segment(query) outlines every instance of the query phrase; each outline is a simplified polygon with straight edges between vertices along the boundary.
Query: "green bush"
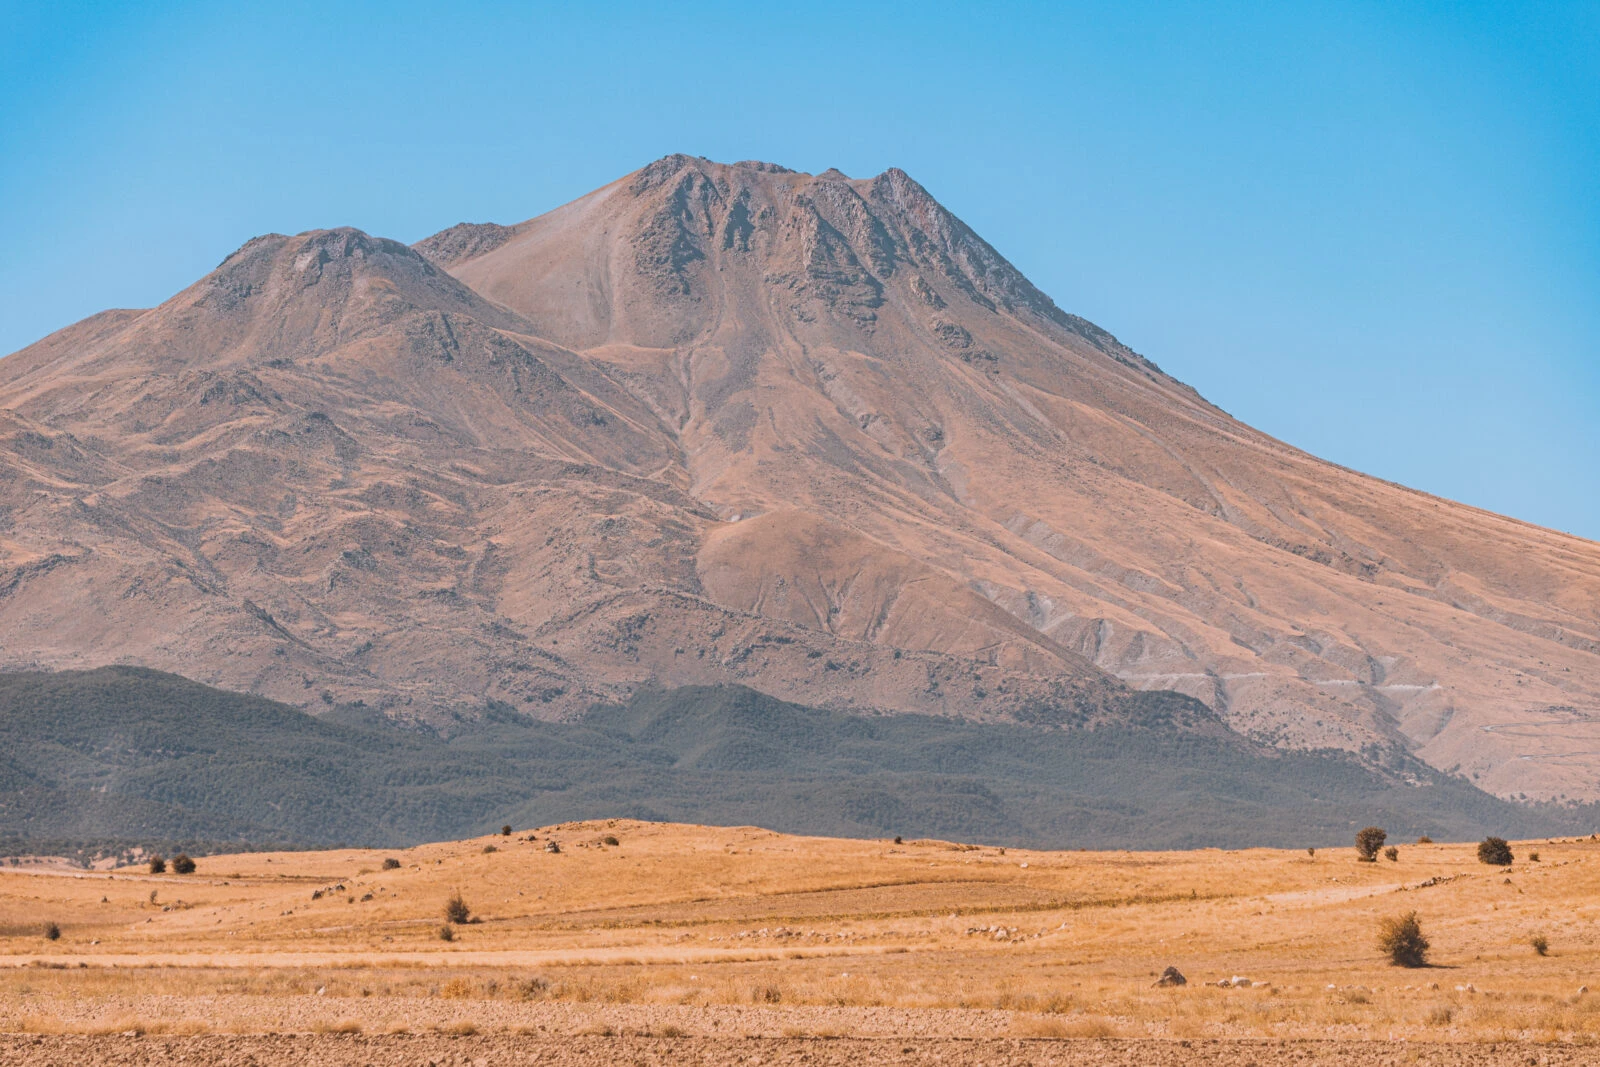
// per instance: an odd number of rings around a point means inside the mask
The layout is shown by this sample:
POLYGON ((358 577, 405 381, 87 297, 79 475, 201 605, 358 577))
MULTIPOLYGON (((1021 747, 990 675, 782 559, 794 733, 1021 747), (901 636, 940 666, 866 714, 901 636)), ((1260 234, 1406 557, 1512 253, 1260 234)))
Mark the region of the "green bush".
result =
POLYGON ((179 853, 171 860, 171 868, 174 873, 181 875, 186 875, 194 873, 197 866, 196 861, 184 853, 179 853))
POLYGON ((164 874, 167 870, 167 864, 165 858, 159 855, 151 857, 148 864, 150 873, 155 874, 164 874))
POLYGON ((1359 859, 1366 862, 1375 862, 1377 854, 1383 846, 1387 836, 1386 831, 1378 827, 1368 826, 1357 833, 1355 841, 1359 859))
POLYGON ((1417 913, 1413 911, 1400 916, 1381 920, 1379 930, 1378 946, 1394 965, 1408 967, 1421 967, 1426 965, 1426 957, 1431 946, 1427 938, 1423 935, 1417 913))
POLYGON ((1508 843, 1503 838, 1488 836, 1478 846, 1477 855, 1481 863, 1498 866, 1508 866, 1513 863, 1514 857, 1508 843))

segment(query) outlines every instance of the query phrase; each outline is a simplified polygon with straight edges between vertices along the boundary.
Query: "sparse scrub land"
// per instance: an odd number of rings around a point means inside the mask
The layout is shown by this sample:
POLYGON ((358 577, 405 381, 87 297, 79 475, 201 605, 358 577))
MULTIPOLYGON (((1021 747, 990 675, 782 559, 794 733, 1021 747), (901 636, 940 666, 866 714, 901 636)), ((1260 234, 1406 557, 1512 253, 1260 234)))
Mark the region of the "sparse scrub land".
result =
POLYGON ((1418 768, 1427 789, 1379 780, 1359 761, 1324 753, 1264 752, 1245 741, 1124 726, 1071 730, 910 715, 867 718, 792 704, 733 686, 642 693, 626 706, 600 707, 574 721, 487 720, 446 740, 366 722, 328 721, 282 705, 131 667, 92 671, 0 676, 0 747, 37 777, 42 787, 0 794, 0 854, 132 859, 132 848, 202 857, 254 848, 329 847, 345 842, 394 849, 408 843, 464 836, 491 818, 512 826, 610 814, 633 805, 672 821, 764 824, 793 832, 881 838, 976 838, 1019 847, 1320 847, 1348 837, 1351 826, 1401 817, 1465 840, 1492 830, 1533 837, 1593 830, 1595 807, 1514 806, 1455 779, 1418 768), (132 729, 147 740, 132 752, 115 741, 132 729), (81 788, 88 781, 114 783, 107 794, 81 788), (557 789, 529 789, 527 782, 567 782, 557 789), (74 837, 87 824, 97 827, 93 839, 74 837), (483 776, 486 759, 505 772, 483 776), (760 761, 724 757, 760 751, 760 761))
POLYGON ((1600 972, 1600 840, 1541 842, 1543 869, 1513 885, 1478 863, 1475 842, 1408 850, 1404 871, 1308 859, 1306 851, 1042 852, 967 842, 807 839, 745 829, 614 821, 541 827, 491 858, 480 851, 500 834, 406 851, 227 855, 201 865, 228 874, 162 883, 153 903, 144 866, 61 877, 0 871, 0 1030, 87 1034, 281 1031, 353 1040, 350 1022, 373 1040, 402 1026, 419 1035, 471 1024, 482 1034, 543 1041, 610 1026, 614 1041, 678 1032, 680 1063, 721 1034, 890 1037, 909 1031, 964 1040, 1157 1039, 1170 1044, 1253 1038, 1251 1057, 1266 1065, 1277 1041, 1349 1036, 1422 1042, 1534 1041, 1556 1051, 1600 1038, 1600 997, 1578 991, 1600 972), (66 932, 58 943, 39 937, 46 917, 66 932))

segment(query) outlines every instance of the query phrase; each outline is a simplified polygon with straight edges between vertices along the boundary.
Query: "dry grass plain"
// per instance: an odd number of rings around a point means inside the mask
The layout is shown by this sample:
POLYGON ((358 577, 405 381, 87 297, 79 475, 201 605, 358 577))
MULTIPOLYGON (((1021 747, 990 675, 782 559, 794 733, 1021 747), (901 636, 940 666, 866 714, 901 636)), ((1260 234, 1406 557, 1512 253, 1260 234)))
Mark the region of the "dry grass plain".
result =
POLYGON ((1018 1062, 1278 1062, 1437 1062, 1593 1062, 1600 1054, 1600 990, 1600 840, 1519 842, 1511 869, 1481 865, 1471 844, 1400 844, 1399 861, 1357 862, 1354 851, 1043 852, 927 841, 887 842, 794 837, 758 830, 613 821, 572 824, 391 852, 358 850, 203 857, 195 875, 0 869, 0 1061, 105 1062, 225 1062, 254 1041, 259 1062, 383 1062, 386 1047, 403 1061, 677 1062, 801 1058, 815 1063, 873 1061, 1018 1062), (1431 967, 1390 967, 1374 946, 1379 919, 1416 909, 1433 946, 1431 967), (445 900, 459 890, 474 917, 442 940, 445 900), (1168 964, 1189 977, 1183 988, 1152 987, 1168 964), (1208 985, 1240 975, 1249 987, 1208 985))

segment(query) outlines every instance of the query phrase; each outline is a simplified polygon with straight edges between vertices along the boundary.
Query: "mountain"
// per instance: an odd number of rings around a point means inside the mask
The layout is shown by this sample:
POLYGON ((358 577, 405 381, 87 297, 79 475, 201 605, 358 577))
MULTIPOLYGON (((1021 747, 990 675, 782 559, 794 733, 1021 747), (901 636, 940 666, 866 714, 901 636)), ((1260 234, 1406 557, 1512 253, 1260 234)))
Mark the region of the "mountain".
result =
POLYGON ((1217 718, 1242 735, 1287 748, 1411 754, 1502 796, 1593 798, 1600 794, 1600 747, 1590 744, 1600 682, 1600 546, 1379 481, 1316 459, 1241 424, 1091 323, 1062 310, 902 171, 865 179, 672 156, 527 223, 459 225, 409 247, 345 229, 256 239, 158 309, 102 313, 0 362, 0 665, 22 670, 136 663, 313 709, 361 702, 394 718, 466 725, 502 703, 546 719, 569 719, 647 688, 734 684, 830 711, 925 713, 988 721, 1125 725, 1134 689, 1175 689, 1196 699, 1172 728, 1205 737, 1217 718))
POLYGON ((1316 846, 1348 843, 1356 827, 1377 823, 1399 837, 1476 838, 1488 833, 1543 835, 1589 828, 1594 808, 1536 810, 1494 798, 1461 781, 1415 764, 1378 769, 1347 753, 1285 753, 1224 731, 1203 734, 1172 728, 1172 714, 1186 699, 1170 693, 1136 694, 1126 721, 1092 730, 967 721, 950 716, 861 716, 801 707, 738 686, 640 691, 625 705, 600 705, 574 721, 548 723, 499 707, 448 739, 345 707, 321 718, 262 698, 221 691, 146 668, 0 674, 0 855, 45 853, 86 859, 133 849, 224 851, 239 847, 394 846, 588 818, 619 817, 762 826, 803 833, 884 837, 902 834, 1042 847, 1316 846))

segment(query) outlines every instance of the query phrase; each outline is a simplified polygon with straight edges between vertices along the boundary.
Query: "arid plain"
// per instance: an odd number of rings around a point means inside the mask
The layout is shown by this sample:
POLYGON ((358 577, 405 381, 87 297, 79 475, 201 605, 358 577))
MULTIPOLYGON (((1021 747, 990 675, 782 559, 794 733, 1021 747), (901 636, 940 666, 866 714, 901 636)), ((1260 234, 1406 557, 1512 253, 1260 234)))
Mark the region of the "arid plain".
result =
POLYGON ((391 852, 361 850, 203 857, 194 875, 15 867, 0 873, 0 1058, 8 1062, 752 1062, 1244 1062, 1590 1063, 1600 1047, 1599 985, 1600 840, 1517 842, 1511 868, 1482 865, 1472 844, 1399 844, 1398 860, 1359 863, 1354 849, 1139 852, 1041 852, 937 841, 860 841, 786 836, 762 830, 615 821, 557 826, 391 852), (1428 968, 1391 967, 1374 945, 1380 919, 1416 910, 1434 947, 1428 968), (446 902, 458 891, 472 915, 443 938, 446 902), (1153 985, 1168 965, 1188 977, 1182 988, 1153 985))

